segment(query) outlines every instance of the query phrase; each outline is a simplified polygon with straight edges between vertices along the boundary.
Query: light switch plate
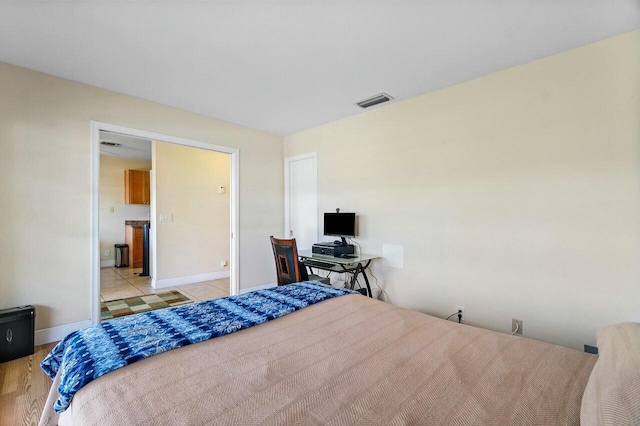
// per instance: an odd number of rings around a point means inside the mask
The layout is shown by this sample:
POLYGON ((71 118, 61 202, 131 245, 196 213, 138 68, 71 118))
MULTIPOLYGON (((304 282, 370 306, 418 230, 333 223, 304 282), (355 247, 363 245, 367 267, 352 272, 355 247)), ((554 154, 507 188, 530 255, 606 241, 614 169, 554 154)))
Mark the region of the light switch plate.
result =
POLYGON ((160 222, 173 222, 173 214, 160 214, 160 222))

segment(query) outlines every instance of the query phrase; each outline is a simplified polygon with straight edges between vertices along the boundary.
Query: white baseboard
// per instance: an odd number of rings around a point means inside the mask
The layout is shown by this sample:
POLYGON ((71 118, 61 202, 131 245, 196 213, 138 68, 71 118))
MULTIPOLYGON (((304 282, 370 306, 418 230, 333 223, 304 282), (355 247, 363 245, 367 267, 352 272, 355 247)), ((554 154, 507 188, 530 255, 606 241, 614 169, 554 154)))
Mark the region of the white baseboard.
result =
POLYGON ((90 320, 78 322, 39 330, 35 330, 35 346, 62 340, 67 335, 82 328, 88 327, 93 324, 90 320))
POLYGON ((154 277, 151 281, 151 286, 155 289, 159 289, 182 285, 214 280, 226 278, 230 278, 230 271, 222 271, 202 274, 187 276, 165 279, 156 280, 154 277))
POLYGON ((277 286, 277 284, 275 283, 271 283, 269 284, 255 286, 242 289, 239 290, 238 294, 242 294, 257 290, 272 288, 277 286))
POLYGON ((111 267, 115 266, 115 259, 110 260, 100 261, 100 267, 111 267))

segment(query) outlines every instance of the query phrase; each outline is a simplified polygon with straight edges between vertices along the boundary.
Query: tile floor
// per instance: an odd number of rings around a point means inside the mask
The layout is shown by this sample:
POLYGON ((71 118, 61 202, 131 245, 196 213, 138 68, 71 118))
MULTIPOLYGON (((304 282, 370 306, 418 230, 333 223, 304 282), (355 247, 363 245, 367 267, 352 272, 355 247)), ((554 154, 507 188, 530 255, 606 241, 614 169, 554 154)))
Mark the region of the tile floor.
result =
POLYGON ((200 301, 213 299, 228 296, 230 289, 230 282, 229 278, 160 289, 156 291, 151 286, 150 277, 138 277, 143 268, 126 268, 104 267, 101 271, 100 281, 101 285, 101 300, 102 302, 164 291, 176 290, 195 301, 200 301))

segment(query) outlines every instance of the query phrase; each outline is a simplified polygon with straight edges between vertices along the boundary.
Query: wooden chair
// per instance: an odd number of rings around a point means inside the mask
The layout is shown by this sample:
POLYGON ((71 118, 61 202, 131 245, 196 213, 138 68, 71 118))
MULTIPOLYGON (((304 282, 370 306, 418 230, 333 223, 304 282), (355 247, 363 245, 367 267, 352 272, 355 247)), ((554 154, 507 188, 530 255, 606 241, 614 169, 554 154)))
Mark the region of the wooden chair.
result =
POLYGON ((319 281, 325 284, 330 284, 330 279, 314 275, 309 275, 304 265, 299 260, 297 248, 295 239, 280 239, 270 236, 276 266, 277 284, 282 285, 305 281, 314 280, 319 281))

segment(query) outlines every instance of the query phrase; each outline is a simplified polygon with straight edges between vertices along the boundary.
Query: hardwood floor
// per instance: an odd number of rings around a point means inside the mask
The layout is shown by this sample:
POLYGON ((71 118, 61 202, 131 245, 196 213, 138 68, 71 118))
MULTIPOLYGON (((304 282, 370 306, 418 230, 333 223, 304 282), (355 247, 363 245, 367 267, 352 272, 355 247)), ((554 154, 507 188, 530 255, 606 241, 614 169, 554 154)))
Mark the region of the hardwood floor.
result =
MULTIPOLYGON (((58 342, 37 346, 34 355, 8 362, 0 363, 0 426, 37 425, 45 403, 52 382, 41 369, 39 364, 58 342)), ((146 280, 136 275, 141 271, 133 269, 101 268, 102 300, 113 298, 109 296, 127 297, 155 292, 146 280), (112 294, 109 290, 126 290, 134 293, 112 294)), ((208 282, 192 284, 164 290, 170 290, 177 289, 195 301, 212 299, 229 295, 229 279, 222 279, 208 282)))
MULTIPOLYGON (((0 426, 37 425, 45 403, 52 382, 41 369, 39 364, 58 342, 37 346, 34 355, 8 362, 0 363, 0 426)), ((132 269, 101 268, 101 277, 103 301, 115 295, 110 293, 109 289, 133 291, 133 294, 127 293, 123 296, 117 293, 117 297, 128 297, 133 295, 154 293, 148 282, 136 276, 140 271, 132 269)), ((177 289, 195 301, 212 299, 229 295, 229 279, 211 281, 187 285, 178 288, 164 289, 169 290, 177 289)))
POLYGON ((58 342, 36 346, 34 355, 7 362, 0 364, 0 425, 14 426, 27 425, 37 425, 47 397, 52 382, 42 371, 39 364, 54 346, 58 342))

